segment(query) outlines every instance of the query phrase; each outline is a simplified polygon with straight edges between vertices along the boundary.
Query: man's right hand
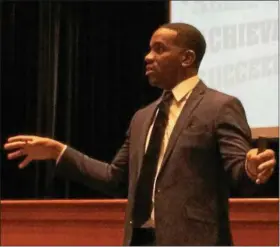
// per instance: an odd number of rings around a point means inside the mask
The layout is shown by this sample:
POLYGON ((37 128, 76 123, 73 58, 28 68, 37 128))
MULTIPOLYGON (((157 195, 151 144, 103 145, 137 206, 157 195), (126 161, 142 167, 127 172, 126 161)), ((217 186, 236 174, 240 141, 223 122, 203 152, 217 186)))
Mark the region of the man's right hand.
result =
POLYGON ((36 136, 24 135, 20 135, 18 136, 10 137, 4 145, 4 149, 11 152, 7 156, 8 159, 11 160, 25 156, 26 156, 24 160, 19 164, 19 168, 23 168, 27 166, 32 160, 45 160, 52 159, 56 160, 59 156, 63 149, 64 149, 65 145, 53 139, 36 136))

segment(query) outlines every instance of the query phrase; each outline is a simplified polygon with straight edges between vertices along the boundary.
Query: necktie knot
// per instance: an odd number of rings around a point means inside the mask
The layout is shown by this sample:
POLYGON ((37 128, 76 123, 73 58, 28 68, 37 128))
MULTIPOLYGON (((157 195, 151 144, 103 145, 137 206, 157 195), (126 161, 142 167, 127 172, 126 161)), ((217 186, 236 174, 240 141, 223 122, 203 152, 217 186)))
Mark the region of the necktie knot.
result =
POLYGON ((159 110, 166 111, 164 112, 168 112, 169 108, 174 97, 172 91, 164 91, 164 93, 163 93, 161 101, 159 105, 159 110))
POLYGON ((163 94, 162 98, 162 102, 166 103, 170 103, 174 97, 172 91, 165 91, 163 94))

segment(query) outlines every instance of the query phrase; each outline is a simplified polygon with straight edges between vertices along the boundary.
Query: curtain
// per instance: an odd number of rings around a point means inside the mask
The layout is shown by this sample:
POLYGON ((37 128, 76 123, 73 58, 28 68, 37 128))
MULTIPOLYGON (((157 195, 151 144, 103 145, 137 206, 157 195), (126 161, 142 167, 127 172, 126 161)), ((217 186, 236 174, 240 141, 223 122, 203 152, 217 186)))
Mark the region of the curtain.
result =
MULTIPOLYGON (((1 110, 2 124, 1 147, 8 137, 19 134, 33 134, 50 137, 65 143, 95 158, 110 162, 122 142, 131 117, 138 108, 150 102, 159 96, 160 91, 149 86, 144 74, 144 56, 148 50, 150 37, 157 27, 167 21, 167 1, 144 2, 88 1, 83 2, 45 1, 36 2, 1 2, 1 98, 1 110)), ((1 190, 2 198, 35 198, 106 197, 100 192, 91 190, 73 182, 57 179, 54 173, 55 161, 37 161, 20 171, 17 166, 21 160, 7 161, 5 151, 1 148, 1 190)))

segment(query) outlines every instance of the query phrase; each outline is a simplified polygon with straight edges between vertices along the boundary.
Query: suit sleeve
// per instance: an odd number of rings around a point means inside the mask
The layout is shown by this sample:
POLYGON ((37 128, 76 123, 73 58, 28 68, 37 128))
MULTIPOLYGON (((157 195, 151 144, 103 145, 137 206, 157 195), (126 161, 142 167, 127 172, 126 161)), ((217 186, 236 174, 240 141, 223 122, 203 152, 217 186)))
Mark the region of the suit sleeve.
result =
POLYGON ((251 131, 247 121, 246 114, 244 109, 240 101, 236 98, 232 97, 227 103, 222 106, 219 112, 216 123, 216 128, 218 140, 218 144, 220 152, 223 165, 231 185, 235 189, 243 196, 251 196, 256 193, 257 186, 248 176, 245 169, 245 165, 247 152, 251 149, 251 131))
POLYGON ((119 197, 119 198, 127 196, 128 184, 129 151, 130 130, 127 130, 126 137, 124 143, 119 150, 111 163, 107 163, 90 157, 68 146, 62 156, 58 164, 57 163, 56 173, 57 175, 83 184, 93 189, 98 190, 111 196, 119 197))

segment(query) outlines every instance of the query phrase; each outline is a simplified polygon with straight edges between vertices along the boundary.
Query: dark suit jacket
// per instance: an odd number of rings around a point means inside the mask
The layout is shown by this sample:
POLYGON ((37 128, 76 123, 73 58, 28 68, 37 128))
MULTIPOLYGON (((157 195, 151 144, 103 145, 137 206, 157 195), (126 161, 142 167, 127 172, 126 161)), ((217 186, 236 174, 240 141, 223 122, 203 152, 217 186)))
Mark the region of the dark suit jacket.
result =
MULTIPOLYGON (((238 187, 245 193, 249 193, 254 183, 247 177, 244 167, 246 156, 251 144, 251 134, 242 105, 238 99, 206 87, 201 80, 193 91, 182 111, 171 136, 156 184, 155 201, 156 235, 157 245, 232 245, 229 223, 228 206, 229 188, 238 187)), ((67 177, 83 183, 95 189, 99 189, 105 192, 113 193, 117 196, 128 196, 128 204, 126 213, 124 245, 129 245, 134 227, 140 227, 133 224, 132 211, 134 205, 135 190, 140 172, 143 158, 146 137, 159 99, 146 107, 136 112, 131 121, 124 144, 116 155, 111 164, 96 160, 85 155, 70 147, 66 149, 57 167, 57 172, 67 177)))

